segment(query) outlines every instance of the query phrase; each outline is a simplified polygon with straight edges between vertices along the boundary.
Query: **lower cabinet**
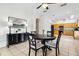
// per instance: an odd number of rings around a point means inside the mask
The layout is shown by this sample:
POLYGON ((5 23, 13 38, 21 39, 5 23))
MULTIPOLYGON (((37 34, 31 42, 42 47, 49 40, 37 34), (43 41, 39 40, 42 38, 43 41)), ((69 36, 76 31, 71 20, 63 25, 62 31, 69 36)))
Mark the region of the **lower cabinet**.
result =
POLYGON ((79 39, 79 31, 74 31, 74 37, 75 39, 79 39))
POLYGON ((11 45, 16 44, 27 41, 27 37, 26 33, 19 33, 17 34, 7 34, 7 43, 8 41, 7 47, 9 47, 11 45))
POLYGON ((72 30, 64 30, 64 35, 71 36, 75 35, 74 34, 74 31, 72 30))

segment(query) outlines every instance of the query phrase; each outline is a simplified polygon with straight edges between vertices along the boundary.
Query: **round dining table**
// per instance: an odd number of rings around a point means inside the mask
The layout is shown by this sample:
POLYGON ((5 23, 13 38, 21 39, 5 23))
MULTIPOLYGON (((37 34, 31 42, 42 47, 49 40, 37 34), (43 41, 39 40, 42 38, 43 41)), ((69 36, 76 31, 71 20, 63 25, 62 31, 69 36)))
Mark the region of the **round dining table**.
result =
POLYGON ((42 42, 42 44, 44 44, 43 51, 43 56, 46 56, 47 54, 47 50, 48 46, 44 43, 46 42, 53 40, 55 40, 56 37, 54 36, 48 36, 44 34, 37 34, 39 35, 35 35, 35 39, 37 40, 41 40, 42 42))

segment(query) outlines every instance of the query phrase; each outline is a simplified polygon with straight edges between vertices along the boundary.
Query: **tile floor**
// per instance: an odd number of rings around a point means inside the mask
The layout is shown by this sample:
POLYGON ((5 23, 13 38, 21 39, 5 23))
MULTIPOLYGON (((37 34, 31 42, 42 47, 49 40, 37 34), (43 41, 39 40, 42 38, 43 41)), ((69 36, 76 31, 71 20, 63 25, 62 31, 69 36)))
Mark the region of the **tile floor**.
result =
MULTIPOLYGON (((79 56, 79 40, 77 39, 73 39, 73 37, 69 36, 62 36, 60 43, 60 55, 58 56, 79 56)), ((0 56, 28 56, 28 41, 20 44, 15 45, 11 45, 10 48, 5 47, 1 48, 0 49, 0 56)), ((48 55, 49 56, 55 56, 55 51, 53 48, 52 51, 47 50, 49 51, 47 53, 48 55)), ((42 56, 42 50, 40 49, 37 53, 38 56, 42 56)), ((31 56, 34 56, 34 51, 32 51, 31 54, 31 56)))

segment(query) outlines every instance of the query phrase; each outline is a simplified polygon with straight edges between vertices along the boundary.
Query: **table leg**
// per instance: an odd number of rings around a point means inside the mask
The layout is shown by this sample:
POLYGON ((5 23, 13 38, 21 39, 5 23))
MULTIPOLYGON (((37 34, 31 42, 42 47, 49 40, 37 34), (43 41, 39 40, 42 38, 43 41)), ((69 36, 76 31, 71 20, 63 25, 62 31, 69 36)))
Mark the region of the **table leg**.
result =
POLYGON ((45 46, 45 56, 47 56, 47 46, 45 46))
POLYGON ((46 56, 47 54, 47 48, 49 48, 45 45, 45 41, 43 41, 44 43, 43 52, 43 56, 46 56))
POLYGON ((47 48, 50 50, 52 50, 50 46, 47 45, 47 48))
POLYGON ((48 55, 47 54, 47 46, 45 44, 44 49, 44 56, 48 55))
POLYGON ((44 49, 45 45, 42 49, 43 53, 43 56, 45 56, 45 47, 44 49))

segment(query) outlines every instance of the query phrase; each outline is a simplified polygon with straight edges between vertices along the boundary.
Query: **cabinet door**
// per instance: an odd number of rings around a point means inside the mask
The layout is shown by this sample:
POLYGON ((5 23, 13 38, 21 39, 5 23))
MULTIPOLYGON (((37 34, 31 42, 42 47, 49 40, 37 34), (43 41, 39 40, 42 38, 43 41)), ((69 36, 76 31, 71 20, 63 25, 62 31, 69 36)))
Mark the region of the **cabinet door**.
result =
POLYGON ((12 40, 12 44, 14 44, 18 43, 18 34, 12 34, 12 38, 13 36, 12 40))
POLYGON ((64 35, 73 36, 74 32, 70 30, 65 30, 64 33, 64 35))
POLYGON ((18 34, 18 43, 22 42, 22 34, 18 34))
POLYGON ((14 44, 13 43, 12 37, 13 38, 11 34, 9 34, 7 35, 8 45, 14 44))
POLYGON ((79 39, 79 31, 74 31, 74 37, 75 39, 79 39))

